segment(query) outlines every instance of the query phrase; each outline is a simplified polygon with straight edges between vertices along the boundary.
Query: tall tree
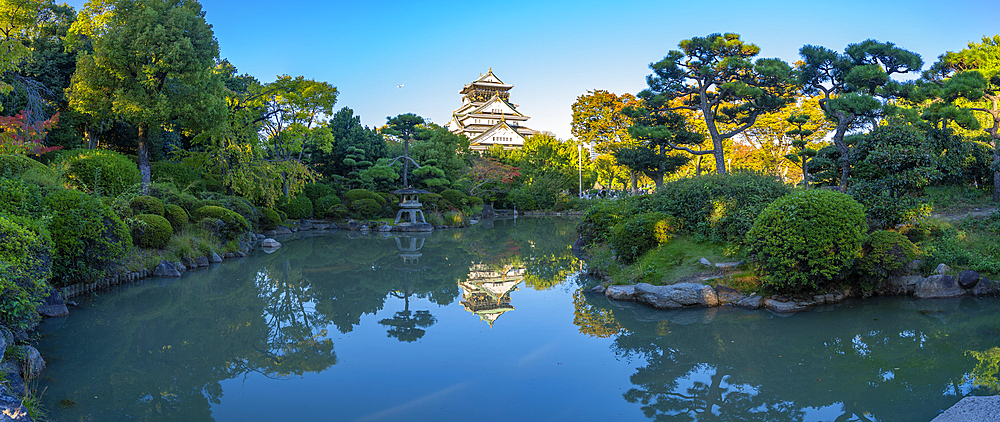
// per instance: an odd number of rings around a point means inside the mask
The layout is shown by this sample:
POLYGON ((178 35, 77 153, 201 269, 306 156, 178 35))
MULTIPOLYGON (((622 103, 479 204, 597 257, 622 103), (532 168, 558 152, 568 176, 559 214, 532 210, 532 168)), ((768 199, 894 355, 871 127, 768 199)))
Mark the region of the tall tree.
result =
POLYGON ((676 154, 674 145, 693 146, 701 144, 704 140, 704 136, 689 129, 685 117, 675 112, 654 112, 641 108, 626 108, 624 112, 630 116, 634 123, 629 129, 630 136, 642 142, 641 145, 616 151, 614 155, 619 162, 643 173, 654 181, 657 190, 662 189, 664 176, 675 172, 690 161, 690 156, 676 154))
POLYGON ((801 61, 797 67, 799 81, 806 95, 821 94, 820 105, 827 117, 837 123, 832 140, 840 153, 841 190, 846 190, 851 166, 851 147, 843 137, 866 118, 875 118, 885 113, 888 100, 901 97, 906 93, 904 84, 893 80, 891 75, 919 71, 923 64, 921 57, 917 54, 901 48, 890 42, 883 43, 870 39, 859 43, 849 45, 842 54, 821 46, 806 45, 800 49, 801 61))
POLYGON ((81 21, 94 24, 85 28, 94 38, 94 53, 80 55, 70 89, 70 106, 84 113, 96 116, 111 114, 137 128, 137 150, 142 192, 148 192, 151 174, 149 136, 152 130, 172 123, 191 129, 210 128, 224 118, 226 110, 221 81, 213 71, 219 52, 218 44, 198 2, 193 0, 119 0, 112 2, 90 0, 81 12, 81 21), (101 16, 88 16, 96 11, 101 16))
POLYGON ((743 42, 737 33, 716 34, 680 41, 680 50, 670 51, 664 59, 649 66, 655 72, 647 77, 648 89, 636 95, 644 101, 646 108, 659 112, 689 110, 701 113, 712 141, 712 150, 695 150, 683 145, 671 144, 672 148, 696 155, 713 154, 717 173, 726 174, 724 142, 750 128, 761 114, 781 109, 789 100, 787 94, 792 81, 791 67, 779 59, 753 59, 761 51, 756 45, 743 42), (671 104, 672 99, 683 99, 680 104, 671 104))
POLYGON ((362 161, 376 162, 381 158, 385 158, 388 153, 384 138, 375 130, 362 125, 360 118, 352 109, 345 107, 335 113, 327 123, 333 139, 333 148, 329 153, 313 146, 307 146, 306 152, 312 156, 307 160, 320 174, 327 178, 346 177, 353 169, 344 161, 354 148, 363 150, 363 155, 362 161))
POLYGON ((940 87, 936 96, 943 101, 945 107, 939 108, 934 112, 942 119, 953 118, 964 126, 971 128, 979 126, 978 122, 963 118, 966 113, 973 112, 986 118, 987 124, 983 129, 989 135, 993 149, 993 159, 990 167, 993 172, 993 200, 1000 203, 1000 34, 989 37, 984 36, 981 43, 970 42, 967 48, 957 52, 948 52, 943 54, 925 77, 938 82, 940 87))
POLYGON ((404 149, 403 151, 404 155, 393 159, 392 163, 402 159, 404 167, 403 174, 403 189, 410 187, 408 178, 409 170, 409 164, 412 163, 419 168, 420 166, 414 159, 409 156, 409 144, 414 138, 418 131, 418 127, 425 122, 423 118, 412 113, 407 113, 392 117, 387 117, 387 125, 381 129, 382 135, 387 135, 402 142, 404 149))
POLYGON ((629 185, 634 192, 636 188, 637 176, 637 171, 627 166, 618 165, 613 157, 615 151, 639 146, 639 142, 632 138, 629 133, 629 128, 633 123, 631 117, 623 112, 624 108, 640 106, 639 101, 631 94, 618 95, 604 90, 593 90, 578 97, 572 106, 573 116, 571 131, 576 140, 592 147, 597 154, 606 157, 596 161, 615 167, 602 170, 610 176, 608 182, 609 186, 613 181, 613 175, 622 171, 622 167, 628 172, 629 180, 629 185))

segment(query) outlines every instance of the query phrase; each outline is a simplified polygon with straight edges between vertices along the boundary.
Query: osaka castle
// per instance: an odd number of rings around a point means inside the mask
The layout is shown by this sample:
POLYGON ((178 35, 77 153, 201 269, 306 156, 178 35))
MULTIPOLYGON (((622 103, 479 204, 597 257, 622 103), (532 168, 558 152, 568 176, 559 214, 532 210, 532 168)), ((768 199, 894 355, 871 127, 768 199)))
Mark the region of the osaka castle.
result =
POLYGON ((483 152, 494 145, 499 145, 506 149, 514 149, 523 147, 525 138, 538 132, 523 125, 530 118, 516 110, 517 105, 509 102, 509 90, 514 86, 503 83, 491 70, 466 86, 458 93, 463 94, 463 105, 454 112, 452 118, 446 127, 453 133, 466 135, 470 140, 470 149, 483 152))

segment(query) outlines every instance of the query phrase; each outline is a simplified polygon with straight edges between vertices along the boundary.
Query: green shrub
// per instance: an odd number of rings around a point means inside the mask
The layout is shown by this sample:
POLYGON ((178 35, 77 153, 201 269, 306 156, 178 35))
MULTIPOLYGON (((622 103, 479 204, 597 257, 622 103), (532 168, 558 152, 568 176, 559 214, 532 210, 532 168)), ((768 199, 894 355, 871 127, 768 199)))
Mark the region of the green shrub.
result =
POLYGON ((677 227, 676 219, 664 213, 656 212, 647 212, 626 217, 612 227, 609 243, 619 260, 626 264, 630 264, 649 251, 671 239, 677 227))
POLYGON ((442 218, 444 222, 444 225, 455 227, 462 226, 465 222, 465 218, 464 214, 460 211, 450 211, 443 214, 442 218))
POLYGON ((237 196, 227 196, 222 201, 225 207, 243 216, 253 228, 258 228, 261 214, 257 207, 245 198, 237 196))
POLYGON ((863 207, 846 194, 827 190, 810 190, 799 192, 780 198, 764 209, 747 235, 747 244, 763 283, 779 292, 786 291, 793 292, 816 288, 822 284, 843 277, 860 255, 867 228, 863 207))
POLYGON ((354 212, 357 218, 365 218, 363 219, 377 218, 382 210, 382 206, 377 202, 375 200, 366 198, 367 199, 362 199, 351 202, 351 208, 354 212))
POLYGON ((18 217, 6 217, 0 213, 0 324, 17 329, 28 329, 38 318, 36 308, 41 302, 46 292, 45 280, 50 276, 51 268, 52 242, 43 231, 32 230, 30 222, 18 217))
POLYGON ((334 189, 328 185, 320 183, 307 183, 303 189, 302 194, 309 198, 314 204, 320 198, 335 194, 334 189))
POLYGON ((471 210, 476 214, 482 212, 482 208, 484 204, 484 200, 478 197, 471 196, 466 198, 466 201, 471 210))
POLYGON ((365 199, 370 199, 376 201, 380 208, 386 206, 386 199, 377 193, 362 189, 352 189, 343 194, 343 199, 345 203, 352 203, 355 201, 365 199))
POLYGON ((190 165, 181 162, 165 161, 159 161, 151 163, 151 178, 153 182, 169 183, 174 185, 179 191, 188 191, 197 192, 204 191, 206 188, 201 171, 190 165))
POLYGON ((245 233, 251 230, 251 226, 244 217, 233 211, 219 206, 206 206, 196 210, 192 215, 193 219, 199 222, 205 218, 213 218, 218 219, 223 223, 223 227, 217 230, 217 234, 224 240, 236 240, 245 233))
POLYGON ((157 198, 150 196, 136 196, 130 201, 129 206, 134 213, 135 214, 153 214, 163 216, 165 211, 162 201, 157 198))
POLYGON ((754 223, 756 218, 771 202, 791 192, 791 188, 775 177, 742 171, 727 175, 705 175, 692 178, 681 179, 667 183, 648 199, 644 199, 645 204, 637 208, 636 212, 651 211, 663 212, 676 217, 682 230, 713 241, 741 242, 754 223))
POLYGON ((881 230, 870 233, 863 246, 862 255, 856 266, 867 289, 873 288, 873 283, 878 283, 893 275, 901 275, 907 264, 917 258, 919 250, 907 237, 897 232, 881 230))
POLYGON ((441 192, 440 195, 454 206, 457 207, 462 207, 466 205, 466 200, 467 196, 462 192, 458 190, 452 189, 448 189, 441 192))
POLYGON ((133 218, 138 222, 133 225, 131 231, 131 235, 135 245, 143 248, 152 249, 163 249, 168 243, 173 234, 173 230, 169 221, 165 218, 159 215, 151 214, 139 214, 133 218))
POLYGON ((436 211, 445 211, 451 209, 451 204, 440 195, 438 194, 431 193, 427 194, 422 194, 418 195, 419 202, 420 202, 425 210, 436 211))
POLYGON ((0 155, 0 178, 4 177, 11 178, 19 178, 24 174, 32 171, 44 173, 51 173, 51 170, 43 164, 22 155, 0 155))
POLYGON ((46 213, 45 198, 47 190, 36 185, 27 183, 21 180, 15 179, 0 178, 0 213, 7 213, 12 215, 27 216, 38 218, 46 213))
POLYGON ((108 150, 72 150, 63 155, 67 169, 65 176, 71 185, 88 192, 95 192, 112 198, 120 195, 140 182, 140 174, 136 164, 128 158, 116 152, 108 150))
POLYGON ((331 217, 330 213, 332 208, 342 203, 335 195, 329 195, 317 199, 314 203, 315 204, 314 208, 316 216, 320 218, 326 218, 331 217))
POLYGON ((175 231, 180 231, 189 221, 189 215, 181 206, 172 204, 165 205, 165 211, 164 216, 175 231))
POLYGON ((625 214, 626 204, 624 201, 611 200, 600 200, 593 204, 586 210, 577 227, 577 231, 586 243, 596 242, 598 243, 606 241, 610 235, 612 227, 620 221, 625 214))
POLYGON ((201 199, 203 200, 198 200, 192 204, 190 211, 195 211, 201 208, 208 206, 224 207, 224 205, 221 201, 213 199, 201 199))
POLYGON ((261 211, 260 228, 263 230, 272 230, 276 229, 281 222, 281 218, 278 213, 274 210, 270 208, 262 208, 261 211))
POLYGON ((350 214, 350 210, 347 206, 343 204, 339 204, 332 207, 326 211, 326 218, 331 218, 339 220, 347 218, 350 214))
POLYGON ((314 208, 310 199, 305 196, 299 196, 290 199, 285 197, 278 203, 278 208, 282 211, 291 219, 299 219, 308 218, 313 215, 314 208))
POLYGON ((46 199, 46 204, 53 214, 48 227, 55 247, 55 253, 53 261, 54 282, 57 287, 84 281, 94 281, 98 278, 105 276, 125 258, 132 240, 127 227, 109 208, 97 199, 79 191, 65 190, 52 193, 46 199))
POLYGON ((849 194, 857 201, 864 206, 869 227, 873 229, 892 229, 898 225, 915 221, 923 217, 929 216, 932 210, 931 206, 916 198, 909 196, 894 197, 884 180, 857 180, 848 190, 849 194))

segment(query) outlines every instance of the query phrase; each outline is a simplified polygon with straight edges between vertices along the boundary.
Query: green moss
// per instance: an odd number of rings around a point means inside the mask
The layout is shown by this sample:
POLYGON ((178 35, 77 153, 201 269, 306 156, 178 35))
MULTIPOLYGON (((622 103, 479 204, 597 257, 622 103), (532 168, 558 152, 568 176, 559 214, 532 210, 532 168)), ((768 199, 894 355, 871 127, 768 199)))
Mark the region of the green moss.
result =
POLYGON ((173 233, 173 230, 169 221, 161 216, 153 214, 139 214, 133 218, 139 222, 132 227, 131 234, 135 245, 144 248, 162 249, 166 247, 173 233))
POLYGON ((97 199, 79 191, 66 190, 52 193, 46 199, 46 204, 53 213, 49 228, 56 251, 53 262, 54 280, 57 286, 66 285, 84 281, 92 281, 107 274, 125 257, 132 240, 127 227, 109 208, 97 199))
POLYGON ((137 196, 130 201, 129 206, 132 210, 134 214, 153 214, 163 216, 165 210, 162 202, 157 198, 150 196, 137 196))
POLYGON ((164 216, 170 224, 174 231, 180 231, 189 221, 189 215, 180 205, 168 204, 165 208, 164 216))
POLYGON ((780 198, 766 208, 756 221, 747 236, 750 255, 754 257, 755 264, 764 284, 778 291, 796 292, 816 289, 824 283, 843 278, 860 255, 867 228, 863 207, 847 194, 825 190, 810 190, 800 192, 780 198))
POLYGON ((128 158, 116 152, 108 150, 72 150, 63 155, 68 169, 65 176, 69 184, 82 190, 112 197, 119 196, 127 190, 132 188, 140 182, 140 175, 136 164, 128 158))
POLYGON ((193 219, 200 222, 203 218, 212 218, 220 220, 224 226, 218 229, 218 234, 225 241, 237 239, 245 233, 251 230, 250 225, 245 218, 233 211, 217 206, 206 206, 196 210, 192 215, 193 219))

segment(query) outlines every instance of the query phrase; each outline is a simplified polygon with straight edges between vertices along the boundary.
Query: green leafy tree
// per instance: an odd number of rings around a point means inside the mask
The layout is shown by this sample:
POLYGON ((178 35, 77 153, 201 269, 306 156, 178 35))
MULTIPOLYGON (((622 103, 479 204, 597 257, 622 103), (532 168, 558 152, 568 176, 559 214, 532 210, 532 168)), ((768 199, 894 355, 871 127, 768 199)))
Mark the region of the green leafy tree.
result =
POLYGON ((360 116, 355 115, 352 109, 345 107, 335 113, 327 123, 333 139, 333 148, 328 152, 307 145, 306 153, 312 155, 306 161, 325 178, 336 180, 340 177, 347 177, 353 169, 344 162, 354 148, 362 150, 364 154, 362 161, 376 162, 380 159, 387 157, 388 153, 386 143, 382 136, 375 130, 361 125, 360 116))
POLYGON ((441 190, 449 188, 465 174, 468 168, 471 152, 469 148, 469 141, 466 136, 453 133, 446 128, 433 124, 421 126, 416 136, 411 153, 418 162, 422 163, 422 167, 412 172, 419 182, 430 188, 441 190))
POLYGON ((412 113, 407 113, 392 117, 387 117, 387 124, 381 130, 382 134, 388 136, 403 143, 403 155, 395 158, 390 162, 393 164, 402 158, 404 167, 403 172, 403 188, 410 187, 408 179, 409 173, 409 164, 413 163, 418 169, 420 166, 414 159, 409 156, 409 145, 418 131, 418 127, 426 122, 423 118, 412 113))
POLYGON ((641 143, 633 139, 629 133, 629 127, 633 124, 631 116, 624 112, 626 108, 640 106, 639 101, 631 94, 618 95, 604 90, 594 90, 578 97, 572 106, 573 116, 571 132, 577 140, 592 147, 596 153, 604 157, 595 161, 600 167, 599 172, 607 177, 600 178, 602 184, 610 186, 619 173, 627 172, 630 186, 633 192, 636 190, 637 170, 619 164, 612 157, 615 151, 638 146, 641 143))
POLYGON ((759 54, 759 47, 742 41, 737 33, 716 34, 680 41, 680 50, 670 51, 664 59, 649 66, 655 72, 647 77, 648 88, 637 95, 648 109, 657 112, 685 110, 701 113, 713 146, 708 150, 695 150, 684 145, 668 142, 671 148, 697 155, 713 154, 717 173, 726 174, 724 142, 751 127, 760 115, 780 109, 789 101, 787 94, 792 81, 791 66, 778 59, 752 59, 759 54), (671 103, 675 99, 682 99, 680 103, 671 103))
POLYGON ((657 190, 662 189, 664 176, 675 172, 690 161, 690 157, 676 154, 674 145, 693 146, 701 144, 704 140, 704 136, 689 129, 685 117, 675 112, 653 112, 641 107, 639 108, 626 108, 625 112, 631 117, 634 123, 629 129, 630 137, 643 142, 639 146, 621 149, 613 153, 620 163, 645 174, 655 182, 657 190))
POLYGON ((828 118, 836 122, 833 138, 833 142, 840 154, 839 163, 841 170, 840 182, 842 191, 847 188, 851 162, 851 146, 843 139, 848 131, 858 127, 867 120, 884 115, 887 110, 886 105, 889 100, 903 97, 906 93, 905 84, 892 80, 892 75, 918 71, 924 63, 919 55, 901 48, 890 42, 884 43, 869 39, 860 43, 849 45, 842 54, 821 46, 806 45, 799 50, 802 60, 798 65, 798 81, 803 87, 803 92, 808 95, 821 94, 820 106, 828 118))
POLYGON ((803 185, 807 190, 809 187, 809 179, 808 160, 816 156, 817 150, 807 147, 809 137, 815 133, 814 131, 805 127, 806 124, 810 122, 810 116, 805 114, 792 114, 785 120, 794 126, 794 128, 784 133, 794 138, 792 145, 795 150, 794 152, 784 157, 794 162, 800 166, 803 176, 803 185))
POLYGON ((148 192, 151 174, 149 138, 154 129, 173 123, 188 128, 210 128, 226 116, 221 80, 212 72, 219 53, 218 44, 198 2, 191 0, 119 0, 112 3, 97 2, 103 7, 101 16, 87 16, 95 11, 93 1, 84 6, 80 21, 94 23, 85 29, 93 36, 94 53, 80 55, 70 90, 70 105, 81 112, 97 117, 112 114, 136 128, 138 162, 141 175, 142 192, 148 192))

